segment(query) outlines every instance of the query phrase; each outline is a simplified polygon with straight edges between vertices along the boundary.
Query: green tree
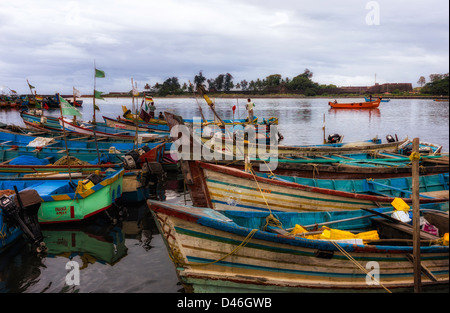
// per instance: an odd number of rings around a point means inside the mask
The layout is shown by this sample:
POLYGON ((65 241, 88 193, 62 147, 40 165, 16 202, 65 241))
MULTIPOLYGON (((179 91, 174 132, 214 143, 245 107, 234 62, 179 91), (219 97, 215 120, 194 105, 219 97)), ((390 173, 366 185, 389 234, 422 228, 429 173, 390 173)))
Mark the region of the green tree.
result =
POLYGON ((287 83, 287 87, 289 90, 298 91, 304 93, 308 89, 312 89, 308 92, 311 93, 313 89, 316 93, 319 88, 319 84, 312 81, 311 79, 313 75, 313 74, 309 69, 305 69, 303 73, 298 75, 291 80, 287 83))
POLYGON ((436 75, 440 75, 441 79, 436 78, 430 82, 425 85, 422 89, 422 93, 434 95, 444 95, 448 96, 449 94, 449 78, 448 73, 446 74, 434 74, 436 75))
POLYGON ((232 82, 233 76, 229 73, 228 72, 225 76, 224 87, 224 91, 229 92, 234 86, 233 80, 232 82))
POLYGON ((200 71, 199 74, 194 77, 194 85, 197 86, 202 85, 204 88, 204 85, 203 85, 206 80, 206 79, 203 75, 202 71, 200 71))
POLYGON ((160 87, 158 91, 158 95, 160 96, 173 95, 177 95, 182 94, 182 89, 177 77, 171 77, 166 80, 160 87))

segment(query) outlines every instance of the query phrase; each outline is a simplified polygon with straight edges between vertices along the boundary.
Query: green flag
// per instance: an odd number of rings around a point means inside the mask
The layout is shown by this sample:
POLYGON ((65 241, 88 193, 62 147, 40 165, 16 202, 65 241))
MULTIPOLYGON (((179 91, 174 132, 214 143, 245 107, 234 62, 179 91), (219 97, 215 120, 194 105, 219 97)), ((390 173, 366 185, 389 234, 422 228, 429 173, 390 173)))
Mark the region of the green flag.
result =
POLYGON ((95 104, 94 105, 94 110, 96 110, 100 111, 99 107, 95 104))
POLYGON ((101 70, 95 69, 95 77, 100 78, 105 78, 105 72, 101 70))
POLYGON ((59 97, 60 103, 62 110, 63 115, 73 115, 77 116, 82 117, 81 113, 74 107, 68 103, 65 99, 60 96, 59 97))
POLYGON ((103 92, 95 90, 94 91, 94 95, 95 99, 99 99, 104 100, 104 97, 103 99, 102 94, 103 92))

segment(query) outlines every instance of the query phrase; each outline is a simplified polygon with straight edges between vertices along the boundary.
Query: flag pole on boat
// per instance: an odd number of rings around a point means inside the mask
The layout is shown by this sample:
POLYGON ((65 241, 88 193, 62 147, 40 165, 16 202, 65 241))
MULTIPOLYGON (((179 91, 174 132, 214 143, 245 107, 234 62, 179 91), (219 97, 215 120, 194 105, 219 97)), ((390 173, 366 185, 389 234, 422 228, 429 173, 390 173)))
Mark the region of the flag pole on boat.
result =
POLYGON ((419 163, 420 159, 419 148, 419 138, 414 138, 413 141, 412 152, 410 156, 412 164, 412 194, 413 216, 413 249, 414 271, 414 293, 421 293, 421 267, 420 240, 420 218, 419 181, 419 163))
POLYGON ((205 123, 208 121, 206 120, 204 115, 200 104, 197 98, 197 96, 194 90, 194 88, 190 80, 189 83, 189 84, 192 90, 193 94, 195 98, 201 115, 203 122, 205 123))
POLYGON ((70 106, 70 104, 57 93, 59 104, 61 118, 62 124, 64 143, 65 141, 65 146, 67 158, 67 162, 69 175, 69 181, 72 182, 71 170, 70 163, 70 156, 67 144, 66 132, 65 128, 64 113, 67 115, 80 116, 81 118, 81 113, 75 108, 70 106), (63 108, 64 105, 64 110, 63 108))
POLYGON ((95 111, 100 108, 98 108, 95 103, 95 98, 102 99, 101 92, 96 91, 96 79, 97 77, 102 78, 106 77, 104 71, 99 70, 96 68, 95 59, 94 62, 94 85, 93 104, 93 119, 92 123, 94 126, 92 129, 94 136, 94 140, 95 142, 98 159, 98 164, 100 164, 101 163, 96 134, 95 128, 96 122, 96 113, 95 111))
POLYGON ((131 78, 132 92, 132 110, 134 110, 135 114, 134 113, 135 132, 135 136, 134 145, 135 149, 138 149, 139 145, 138 140, 139 136, 138 138, 138 105, 136 104, 135 106, 135 96, 139 95, 138 94, 137 89, 137 83, 133 82, 133 78, 131 78))

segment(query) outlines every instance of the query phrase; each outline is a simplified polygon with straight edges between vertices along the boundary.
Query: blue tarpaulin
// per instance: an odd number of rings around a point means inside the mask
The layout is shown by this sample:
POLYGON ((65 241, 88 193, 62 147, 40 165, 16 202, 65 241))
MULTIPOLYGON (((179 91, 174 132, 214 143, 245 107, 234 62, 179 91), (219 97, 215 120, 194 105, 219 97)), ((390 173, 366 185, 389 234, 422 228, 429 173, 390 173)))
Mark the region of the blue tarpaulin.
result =
POLYGON ((51 163, 46 159, 41 159, 31 156, 20 156, 14 159, 9 162, 10 165, 47 165, 51 163))

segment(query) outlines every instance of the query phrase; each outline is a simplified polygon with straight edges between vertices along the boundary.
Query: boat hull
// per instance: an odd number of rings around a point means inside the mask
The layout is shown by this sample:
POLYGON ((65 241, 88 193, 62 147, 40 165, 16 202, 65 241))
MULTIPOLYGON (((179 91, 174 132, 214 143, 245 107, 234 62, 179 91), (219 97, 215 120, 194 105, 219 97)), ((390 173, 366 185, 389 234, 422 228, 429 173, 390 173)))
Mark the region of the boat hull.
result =
POLYGON ((380 97, 378 100, 369 102, 346 103, 329 102, 328 104, 333 108, 338 109, 370 109, 379 107, 381 99, 380 97))
MULTIPOLYGON (((269 211, 290 212, 352 210, 377 206, 389 206, 395 197, 391 196, 382 196, 358 193, 354 191, 346 191, 315 187, 284 181, 274 180, 257 176, 253 174, 231 168, 206 163, 189 161, 190 177, 198 178, 192 184, 188 184, 191 192, 191 198, 195 206, 205 206, 218 210, 269 211)), ((443 201, 448 200, 448 192, 445 198, 421 198, 422 203, 443 201)), ((403 198, 407 202, 411 202, 411 198, 403 198)))
MULTIPOLYGON (((111 207, 115 201, 122 196, 123 188, 123 180, 124 170, 120 170, 113 175, 111 175, 89 189, 83 190, 77 189, 67 194, 65 185, 68 180, 58 181, 32 181, 31 184, 27 184, 27 180, 20 182, 12 181, 2 181, 2 189, 11 189, 10 186, 14 184, 20 190, 25 189, 20 187, 21 182, 26 189, 29 188, 36 190, 40 196, 43 202, 42 202, 38 212, 38 220, 40 224, 45 224, 75 222, 83 220, 107 209, 111 207), (58 188, 65 191, 59 192, 58 188), (51 193, 47 193, 50 189, 51 193)), ((74 180, 75 186, 79 180, 74 180)))
MULTIPOLYGON (((286 236, 241 226, 212 210, 206 208, 184 207, 150 201, 146 201, 154 217, 176 268, 180 280, 187 292, 388 292, 405 292, 414 290, 414 266, 407 256, 412 253, 412 247, 347 244, 339 244, 341 251, 331 242, 286 236), (379 275, 376 282, 354 264, 356 262, 369 271, 377 266, 379 275), (350 255, 354 261, 350 261, 346 255, 350 255)), ((421 247, 422 264, 432 272, 437 281, 432 281, 426 277, 422 277, 422 288, 441 289, 448 290, 448 246, 421 247)))

